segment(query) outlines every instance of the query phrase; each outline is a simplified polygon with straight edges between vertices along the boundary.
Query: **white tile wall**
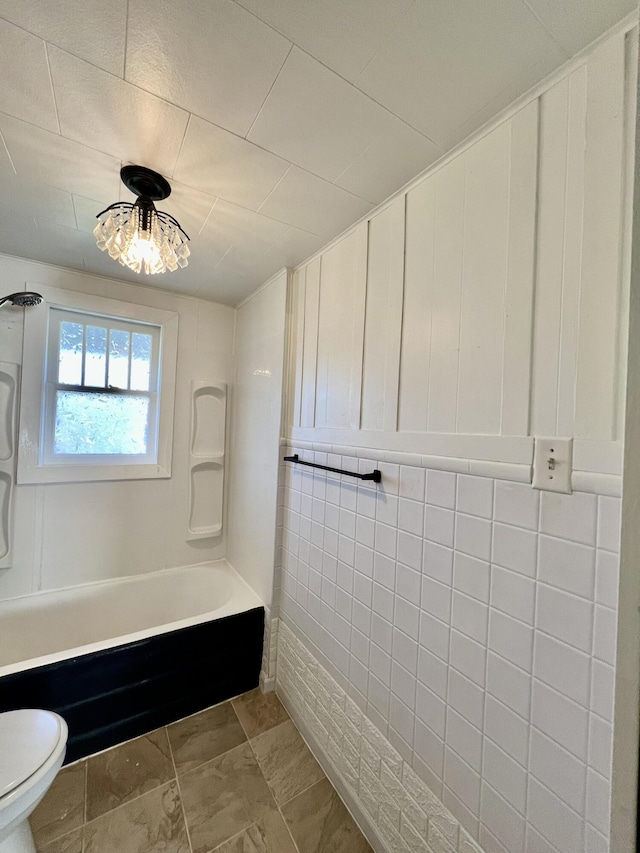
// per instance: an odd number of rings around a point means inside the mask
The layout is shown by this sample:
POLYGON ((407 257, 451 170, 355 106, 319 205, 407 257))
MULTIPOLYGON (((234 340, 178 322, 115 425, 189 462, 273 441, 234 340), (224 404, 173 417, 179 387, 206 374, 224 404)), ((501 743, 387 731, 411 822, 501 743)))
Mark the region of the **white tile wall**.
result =
MULTIPOLYGON (((380 487, 288 466, 283 469, 280 628, 277 687, 303 714, 319 743, 328 753, 392 851, 475 851, 479 843, 487 853, 568 853, 607 849, 615 641, 619 499, 581 493, 562 495, 536 492, 526 485, 359 459, 360 469, 385 468, 380 487), (322 679, 329 680, 338 699, 327 714, 322 679), (346 708, 359 723, 347 752, 346 708)), ((327 464, 327 455, 295 448, 302 458, 327 464)), ((332 455, 330 464, 346 468, 355 464, 353 457, 332 455)))

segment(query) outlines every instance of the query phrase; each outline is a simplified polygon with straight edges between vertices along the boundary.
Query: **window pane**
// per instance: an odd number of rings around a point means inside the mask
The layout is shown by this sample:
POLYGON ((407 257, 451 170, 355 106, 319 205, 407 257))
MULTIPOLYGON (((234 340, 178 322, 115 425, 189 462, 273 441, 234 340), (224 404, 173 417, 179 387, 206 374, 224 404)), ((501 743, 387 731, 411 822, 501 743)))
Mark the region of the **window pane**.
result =
POLYGON ((107 340, 107 328, 89 325, 86 328, 85 385, 94 386, 105 387, 106 383, 106 362, 107 340))
POLYGON ((83 334, 84 328, 83 324, 64 321, 60 323, 60 340, 58 382, 65 384, 81 384, 82 378, 82 360, 83 334))
POLYGON ((149 402, 148 397, 123 396, 107 393, 103 394, 73 391, 58 391, 56 397, 54 454, 143 454, 147 452, 148 438, 149 402))
POLYGON ((108 384, 113 387, 128 390, 130 343, 130 336, 128 332, 123 330, 111 329, 110 336, 109 371, 108 384))
POLYGON ((150 382, 152 344, 152 339, 151 335, 138 333, 133 333, 132 342, 131 390, 148 391, 150 382))

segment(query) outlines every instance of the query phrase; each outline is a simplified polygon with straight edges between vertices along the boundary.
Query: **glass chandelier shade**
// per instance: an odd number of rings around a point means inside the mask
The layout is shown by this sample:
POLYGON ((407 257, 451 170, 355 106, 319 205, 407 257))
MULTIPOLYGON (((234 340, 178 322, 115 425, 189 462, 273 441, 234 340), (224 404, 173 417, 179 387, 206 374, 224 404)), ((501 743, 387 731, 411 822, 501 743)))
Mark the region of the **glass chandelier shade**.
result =
POLYGON ((135 203, 115 202, 97 215, 98 222, 94 230, 98 248, 126 267, 137 273, 158 274, 186 267, 190 253, 188 236, 174 217, 155 208, 154 201, 170 195, 170 186, 162 176, 143 167, 126 165, 121 171, 122 180, 128 188, 139 196, 135 203))

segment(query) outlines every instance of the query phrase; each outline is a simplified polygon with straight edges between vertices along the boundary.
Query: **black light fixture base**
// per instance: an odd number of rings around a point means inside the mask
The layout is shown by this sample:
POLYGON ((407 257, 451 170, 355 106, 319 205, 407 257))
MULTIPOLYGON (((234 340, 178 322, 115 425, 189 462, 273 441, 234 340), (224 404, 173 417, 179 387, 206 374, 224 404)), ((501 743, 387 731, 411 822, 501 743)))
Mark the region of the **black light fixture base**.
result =
POLYGON ((168 182, 163 176, 156 172, 143 166, 135 165, 128 165, 121 168, 120 175, 123 183, 130 191, 139 197, 153 201, 158 201, 167 198, 171 192, 171 188, 168 182))

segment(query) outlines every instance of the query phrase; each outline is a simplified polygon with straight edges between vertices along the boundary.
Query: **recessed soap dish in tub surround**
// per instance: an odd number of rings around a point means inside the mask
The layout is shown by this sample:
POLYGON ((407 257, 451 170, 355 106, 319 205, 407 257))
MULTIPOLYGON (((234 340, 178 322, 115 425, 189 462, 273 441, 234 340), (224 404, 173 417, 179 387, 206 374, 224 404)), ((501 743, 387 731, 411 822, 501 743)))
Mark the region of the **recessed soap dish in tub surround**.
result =
POLYGON ((188 540, 216 536, 222 532, 227 390, 227 384, 200 380, 191 380, 191 435, 190 448, 188 540))

